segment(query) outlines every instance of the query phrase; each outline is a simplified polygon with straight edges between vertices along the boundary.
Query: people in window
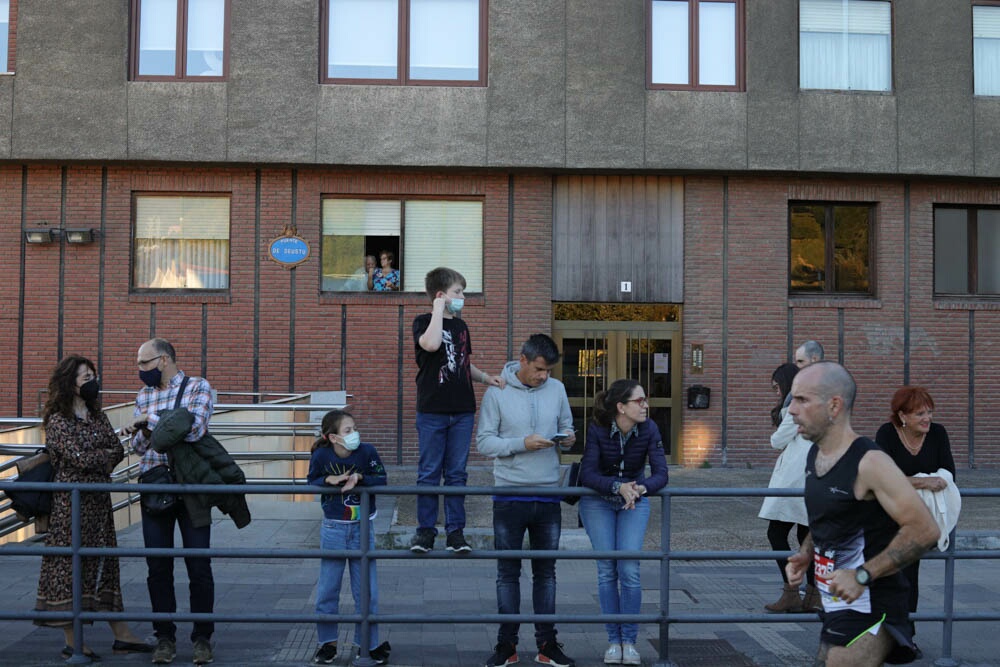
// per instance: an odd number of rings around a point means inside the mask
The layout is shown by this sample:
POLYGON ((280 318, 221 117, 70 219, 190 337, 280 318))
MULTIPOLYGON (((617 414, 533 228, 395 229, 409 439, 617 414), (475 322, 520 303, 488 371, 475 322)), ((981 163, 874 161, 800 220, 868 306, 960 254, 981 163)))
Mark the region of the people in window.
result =
POLYGON ((392 268, 395 257, 393 252, 389 250, 383 250, 379 252, 380 267, 372 269, 368 273, 368 289, 376 292, 397 291, 400 289, 400 280, 399 271, 392 268))

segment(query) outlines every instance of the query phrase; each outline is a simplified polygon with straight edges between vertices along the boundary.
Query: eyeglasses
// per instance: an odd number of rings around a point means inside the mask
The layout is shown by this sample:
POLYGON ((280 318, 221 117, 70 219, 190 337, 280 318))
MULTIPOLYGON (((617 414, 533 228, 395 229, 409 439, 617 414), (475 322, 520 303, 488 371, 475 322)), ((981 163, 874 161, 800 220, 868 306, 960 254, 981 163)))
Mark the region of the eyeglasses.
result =
POLYGON ((622 402, 625 403, 630 403, 634 402, 640 405, 648 405, 648 398, 644 396, 643 397, 633 398, 622 402))
POLYGON ((157 360, 165 356, 161 354, 145 360, 139 360, 138 363, 139 366, 143 366, 148 364, 153 361, 157 360))

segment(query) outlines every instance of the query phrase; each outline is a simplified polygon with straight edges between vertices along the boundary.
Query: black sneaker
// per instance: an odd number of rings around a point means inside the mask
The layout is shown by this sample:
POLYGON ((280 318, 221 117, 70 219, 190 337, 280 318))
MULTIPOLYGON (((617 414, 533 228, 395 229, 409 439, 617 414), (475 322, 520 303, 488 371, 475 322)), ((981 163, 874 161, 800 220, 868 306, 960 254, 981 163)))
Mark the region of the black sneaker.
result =
MULTIPOLYGON (((391 650, 391 646, 387 640, 375 648, 369 650, 369 656, 376 664, 381 665, 388 663, 391 650)), ((359 648, 356 655, 360 655, 360 650, 359 648)))
POLYGON ((312 660, 312 664, 332 664, 336 658, 337 650, 337 641, 324 643, 317 651, 312 660))
POLYGON ((412 552, 421 554, 430 552, 433 548, 435 536, 435 531, 431 528, 418 528, 414 536, 411 541, 410 550, 412 552))
POLYGON ((485 667, 502 667, 517 663, 519 659, 516 650, 516 645, 507 643, 499 642, 495 647, 494 653, 487 661, 485 667))
POLYGON ((447 550, 457 554, 465 555, 471 552, 471 546, 466 542, 462 529, 458 529, 448 533, 446 541, 447 550))
POLYGON ((575 661, 565 655, 562 651, 562 644, 552 641, 544 643, 539 649, 534 662, 555 667, 576 667, 575 661))

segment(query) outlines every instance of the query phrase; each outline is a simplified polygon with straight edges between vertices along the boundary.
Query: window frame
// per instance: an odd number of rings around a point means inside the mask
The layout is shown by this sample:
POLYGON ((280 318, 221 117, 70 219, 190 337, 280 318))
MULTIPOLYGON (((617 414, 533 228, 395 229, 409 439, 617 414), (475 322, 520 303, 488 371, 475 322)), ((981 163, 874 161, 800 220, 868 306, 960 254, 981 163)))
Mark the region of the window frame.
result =
POLYGON ((410 79, 409 74, 410 52, 409 26, 410 4, 413 0, 398 0, 397 47, 397 78, 355 78, 329 77, 329 30, 330 0, 322 0, 320 10, 320 37, 319 79, 321 84, 362 85, 430 86, 471 87, 486 87, 488 83, 488 22, 489 0, 479 0, 479 23, 478 64, 479 76, 478 80, 450 80, 410 79))
POLYGON ((1000 300, 1000 294, 992 293, 982 293, 978 292, 979 284, 978 212, 983 210, 1000 211, 1000 206, 994 205, 952 204, 934 204, 932 212, 932 237, 936 239, 937 233, 937 211, 943 209, 955 211, 965 211, 966 215, 967 235, 966 251, 967 273, 966 278, 967 292, 946 292, 938 290, 936 270, 938 261, 936 240, 933 246, 933 297, 954 298, 967 298, 981 300, 1000 300))
POLYGON ((866 201, 818 200, 788 200, 787 205, 787 252, 786 275, 788 296, 794 298, 874 298, 876 294, 876 276, 877 260, 876 256, 877 202, 866 201), (835 230, 833 222, 834 210, 838 207, 867 207, 869 211, 868 226, 868 275, 869 289, 865 291, 837 291, 832 288, 832 281, 829 277, 834 275, 835 230), (824 218, 824 285, 822 290, 812 290, 796 289, 792 287, 792 209, 797 206, 821 206, 825 207, 824 218))
POLYGON ((481 296, 485 293, 486 211, 486 201, 484 196, 474 195, 430 195, 426 194, 414 195, 343 193, 326 193, 321 195, 319 229, 320 242, 319 247, 318 277, 321 295, 328 297, 335 297, 339 295, 367 295, 376 299, 409 297, 425 294, 424 285, 420 284, 418 289, 407 289, 403 284, 404 255, 408 254, 405 247, 406 219, 406 203, 414 201, 453 202, 476 202, 482 205, 482 215, 479 232, 482 238, 482 253, 480 257, 480 273, 483 285, 480 291, 466 291, 466 296, 481 296), (400 289, 396 291, 378 292, 370 290, 357 292, 349 290, 324 290, 322 286, 324 276, 323 253, 326 234, 324 234, 322 212, 325 200, 391 201, 398 203, 400 210, 400 229, 398 247, 395 258, 396 268, 400 277, 400 289))
POLYGON ((816 92, 836 92, 858 94, 895 95, 895 79, 897 72, 895 61, 896 42, 895 35, 895 0, 857 0, 855 1, 884 2, 888 4, 890 12, 889 19, 889 36, 890 40, 889 49, 889 84, 887 90, 840 88, 802 88, 802 43, 801 0, 796 0, 797 22, 797 45, 796 43, 798 62, 798 87, 799 91, 816 92))
POLYGON ((646 87, 650 90, 691 90, 733 92, 744 92, 746 88, 746 21, 744 0, 680 0, 687 2, 689 8, 688 15, 688 84, 654 83, 652 79, 653 71, 653 30, 652 25, 653 3, 658 0, 645 0, 646 10, 646 87), (697 9, 701 3, 735 4, 736 15, 735 56, 735 85, 703 85, 697 83, 700 70, 699 53, 699 13, 697 9))
POLYGON ((145 296, 151 295, 194 296, 229 295, 232 288, 233 264, 233 219, 232 215, 233 193, 229 191, 196 192, 186 191, 154 191, 143 190, 131 192, 129 254, 129 271, 128 282, 130 295, 145 296), (191 288, 135 287, 135 278, 137 215, 138 200, 143 197, 211 198, 227 198, 230 203, 227 269, 227 288, 191 288))
POLYGON ((222 76, 191 76, 186 74, 187 58, 188 7, 190 0, 177 0, 177 30, 175 46, 175 75, 143 75, 139 74, 140 34, 141 19, 140 12, 142 0, 130 0, 129 81, 155 81, 218 82, 228 80, 230 69, 230 54, 231 14, 232 0, 224 0, 223 51, 222 76))

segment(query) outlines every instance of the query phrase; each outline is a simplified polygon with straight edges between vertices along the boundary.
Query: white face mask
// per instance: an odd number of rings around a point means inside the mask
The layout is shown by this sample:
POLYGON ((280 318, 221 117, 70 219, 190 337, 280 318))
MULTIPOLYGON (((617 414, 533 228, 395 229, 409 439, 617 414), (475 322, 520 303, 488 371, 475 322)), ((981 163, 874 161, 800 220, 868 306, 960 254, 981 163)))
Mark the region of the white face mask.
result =
POLYGON ((346 435, 341 437, 343 447, 349 451, 356 451, 360 445, 361 441, 360 433, 358 431, 354 431, 346 435))

